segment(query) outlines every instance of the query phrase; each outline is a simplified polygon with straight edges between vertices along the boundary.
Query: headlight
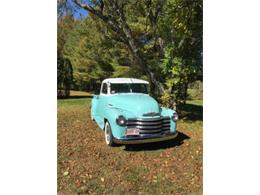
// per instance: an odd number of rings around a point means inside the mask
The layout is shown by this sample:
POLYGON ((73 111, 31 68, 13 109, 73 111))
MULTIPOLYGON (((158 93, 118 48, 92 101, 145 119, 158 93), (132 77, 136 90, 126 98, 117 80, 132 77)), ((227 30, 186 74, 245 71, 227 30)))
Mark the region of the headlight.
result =
POLYGON ((172 118, 172 120, 176 122, 178 119, 178 114, 175 112, 174 111, 172 118))
POLYGON ((125 126, 127 121, 124 116, 120 115, 116 120, 117 124, 121 126, 125 126))

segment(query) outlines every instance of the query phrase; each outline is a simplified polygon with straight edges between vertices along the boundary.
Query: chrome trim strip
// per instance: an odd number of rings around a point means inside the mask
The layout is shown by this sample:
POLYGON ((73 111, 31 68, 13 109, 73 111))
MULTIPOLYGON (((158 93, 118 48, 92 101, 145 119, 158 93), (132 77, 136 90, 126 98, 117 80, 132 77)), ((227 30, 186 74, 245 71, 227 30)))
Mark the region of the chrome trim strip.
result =
POLYGON ((165 127, 163 128, 161 129, 163 130, 170 130, 170 127, 165 127))
POLYGON ((128 121, 134 122, 135 121, 143 121, 145 122, 148 121, 146 122, 150 121, 154 121, 155 123, 155 121, 170 120, 170 117, 160 117, 158 118, 128 118, 128 121))
POLYGON ((143 137, 142 136, 134 137, 128 137, 118 138, 114 138, 114 142, 118 144, 135 144, 148 143, 164 141, 169 140, 175 138, 178 134, 178 132, 174 132, 176 133, 171 133, 160 135, 162 136, 157 135, 155 136, 151 135, 149 136, 147 135, 143 137))
POLYGON ((170 119, 164 119, 163 122, 170 122, 170 119))
POLYGON ((152 122, 140 121, 129 121, 128 120, 127 125, 155 125, 160 124, 163 122, 161 121, 152 122))
POLYGON ((143 129, 146 130, 144 129, 148 130, 161 129, 162 127, 162 125, 152 126, 148 126, 136 125, 138 126, 134 126, 139 129, 143 129))
POLYGON ((170 123, 164 123, 161 125, 165 127, 166 126, 170 126, 170 123))
POLYGON ((148 113, 142 115, 144 116, 146 117, 147 116, 160 116, 160 113, 152 112, 148 113))
POLYGON ((140 131, 140 135, 143 136, 151 136, 153 133, 153 136, 161 136, 161 133, 169 132, 170 130, 170 117, 166 116, 161 116, 158 118, 129 118, 127 121, 127 125, 126 123, 127 128, 138 128, 140 131))

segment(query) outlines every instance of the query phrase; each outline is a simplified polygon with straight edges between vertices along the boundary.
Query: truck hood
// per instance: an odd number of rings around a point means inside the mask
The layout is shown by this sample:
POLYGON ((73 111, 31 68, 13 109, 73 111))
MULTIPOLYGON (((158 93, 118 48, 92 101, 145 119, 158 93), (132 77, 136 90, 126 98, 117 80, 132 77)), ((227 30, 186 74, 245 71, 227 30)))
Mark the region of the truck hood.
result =
MULTIPOLYGON (((136 117, 143 117, 143 114, 152 113, 159 113, 159 106, 156 100, 148 95, 142 94, 120 94, 116 95, 112 95, 110 98, 109 96, 109 106, 117 108, 128 111, 136 117)), ((127 117, 129 116, 124 116, 127 117)))

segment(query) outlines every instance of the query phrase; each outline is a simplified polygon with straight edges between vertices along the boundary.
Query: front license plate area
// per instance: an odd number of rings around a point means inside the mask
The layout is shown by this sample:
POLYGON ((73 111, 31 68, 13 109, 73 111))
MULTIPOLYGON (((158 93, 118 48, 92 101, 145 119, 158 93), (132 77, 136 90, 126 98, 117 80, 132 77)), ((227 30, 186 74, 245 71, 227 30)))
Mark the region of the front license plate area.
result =
POLYGON ((139 134, 139 129, 137 128, 128 128, 126 132, 126 135, 139 135, 140 133, 139 134))

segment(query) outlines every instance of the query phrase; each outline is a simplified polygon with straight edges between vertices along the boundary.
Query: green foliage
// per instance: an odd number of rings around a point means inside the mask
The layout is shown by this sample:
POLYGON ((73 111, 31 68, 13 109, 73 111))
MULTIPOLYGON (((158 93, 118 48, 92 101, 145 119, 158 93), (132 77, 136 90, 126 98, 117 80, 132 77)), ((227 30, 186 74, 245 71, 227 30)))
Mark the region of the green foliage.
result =
POLYGON ((196 81, 192 83, 191 83, 188 88, 188 99, 193 100, 202 100, 203 98, 203 89, 202 82, 200 81, 196 81))
POLYGON ((94 90, 93 88, 104 79, 108 77, 135 77, 144 78, 144 74, 142 70, 137 66, 133 62, 132 56, 130 55, 129 51, 125 45, 119 42, 114 41, 111 37, 114 36, 103 26, 102 22, 98 21, 94 18, 88 17, 83 20, 78 22, 71 31, 64 45, 64 55, 71 61, 73 69, 74 88, 82 90, 94 90))
POLYGON ((174 99, 176 103, 185 103, 188 96, 187 91, 189 83, 191 83, 197 80, 202 80, 202 1, 200 0, 189 1, 173 0, 169 0, 165 9, 165 17, 160 20, 161 28, 159 28, 163 37, 166 42, 164 56, 161 61, 160 66, 165 77, 166 94, 162 97, 163 103, 167 105, 172 102, 166 102, 174 99))
POLYGON ((57 46, 58 44, 57 51, 57 96, 60 98, 68 97, 69 96, 73 78, 73 73, 71 62, 69 59, 64 56, 64 46, 66 42, 68 35, 73 27, 75 23, 74 19, 70 16, 65 16, 67 17, 60 18, 58 22, 58 27, 57 46))
POLYGON ((64 47, 64 52, 66 57, 67 57, 71 60, 74 72, 73 76, 74 78, 74 85, 79 86, 81 89, 86 88, 87 83, 91 82, 91 80, 106 76, 106 73, 109 74, 109 63, 105 59, 105 55, 102 56, 102 48, 100 42, 100 34, 96 32, 95 24, 91 20, 87 19, 79 22, 72 30, 64 47))

